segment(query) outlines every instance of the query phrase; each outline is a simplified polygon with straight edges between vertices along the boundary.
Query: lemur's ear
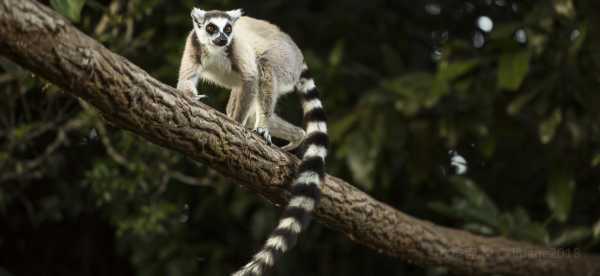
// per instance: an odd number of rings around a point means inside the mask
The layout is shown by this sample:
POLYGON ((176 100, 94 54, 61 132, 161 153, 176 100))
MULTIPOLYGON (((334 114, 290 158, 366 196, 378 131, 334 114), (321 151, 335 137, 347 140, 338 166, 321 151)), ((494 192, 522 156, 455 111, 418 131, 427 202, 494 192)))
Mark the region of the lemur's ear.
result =
POLYGON ((194 7, 192 10, 191 15, 192 18, 200 22, 203 21, 206 14, 206 11, 194 7))
POLYGON ((235 21, 241 17, 243 13, 242 9, 235 9, 237 10, 232 10, 225 12, 231 17, 232 21, 235 21))

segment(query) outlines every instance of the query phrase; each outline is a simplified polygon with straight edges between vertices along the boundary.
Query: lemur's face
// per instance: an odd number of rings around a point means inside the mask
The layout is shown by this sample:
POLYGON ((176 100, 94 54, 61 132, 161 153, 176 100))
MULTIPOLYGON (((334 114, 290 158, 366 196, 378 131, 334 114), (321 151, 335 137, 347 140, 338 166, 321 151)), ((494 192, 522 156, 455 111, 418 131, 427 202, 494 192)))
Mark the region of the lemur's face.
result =
POLYGON ((191 15, 194 25, 194 30, 199 41, 201 43, 211 48, 223 48, 231 43, 233 35, 233 27, 236 21, 241 17, 242 13, 241 9, 228 11, 205 11, 197 8, 193 8, 191 15))

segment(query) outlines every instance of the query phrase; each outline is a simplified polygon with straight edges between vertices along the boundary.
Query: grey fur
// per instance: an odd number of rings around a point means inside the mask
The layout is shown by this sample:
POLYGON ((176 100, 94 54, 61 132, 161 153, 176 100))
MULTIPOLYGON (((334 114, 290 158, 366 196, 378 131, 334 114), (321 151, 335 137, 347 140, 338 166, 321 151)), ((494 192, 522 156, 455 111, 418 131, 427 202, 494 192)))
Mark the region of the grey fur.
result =
MULTIPOLYGON (((262 127, 268 127, 275 137, 291 141, 286 149, 299 144, 303 136, 298 135, 304 132, 291 124, 273 124, 284 128, 273 131, 269 126, 276 103, 280 96, 292 92, 294 85, 298 82, 304 61, 303 55, 291 38, 277 27, 269 22, 243 16, 234 23, 234 30, 231 41, 228 46, 222 49, 213 49, 219 55, 222 50, 226 59, 227 66, 216 66, 204 63, 214 47, 199 41, 198 29, 193 30, 186 40, 186 45, 180 66, 180 71, 177 88, 192 96, 197 94, 195 86, 199 79, 232 89, 241 88, 245 93, 236 94, 238 107, 227 115, 235 120, 246 124, 251 117, 254 124, 251 129, 262 127), (237 79, 240 81, 232 82, 226 80, 237 79), (254 99, 258 96, 259 100, 256 104, 254 99), (203 74, 207 71, 213 72, 209 74, 203 74)), ((203 18, 196 18, 196 20, 202 19, 207 22, 215 18, 231 18, 225 11, 206 11, 203 18)))

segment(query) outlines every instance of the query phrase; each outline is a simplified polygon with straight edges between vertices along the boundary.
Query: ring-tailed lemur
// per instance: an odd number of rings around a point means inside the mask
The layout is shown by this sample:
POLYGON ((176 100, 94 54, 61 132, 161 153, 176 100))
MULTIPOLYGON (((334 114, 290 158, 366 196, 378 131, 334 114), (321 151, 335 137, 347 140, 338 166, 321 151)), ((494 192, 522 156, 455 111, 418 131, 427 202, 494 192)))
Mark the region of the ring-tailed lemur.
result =
POLYGON ((300 166, 291 188, 291 198, 283 213, 278 225, 270 235, 262 249, 255 255, 250 262, 232 275, 262 275, 265 271, 274 266, 275 261, 295 244, 298 235, 307 225, 319 201, 321 184, 324 177, 324 164, 327 153, 328 142, 326 118, 314 81, 309 75, 302 53, 290 37, 274 25, 268 22, 244 16, 241 10, 223 11, 205 11, 194 7, 191 14, 194 28, 187 39, 181 63, 177 88, 194 97, 204 97, 197 94, 196 85, 199 79, 208 81, 232 90, 226 113, 236 121, 252 128, 270 144, 270 133, 277 137, 289 140, 291 145, 301 139, 303 152, 300 166), (279 97, 296 90, 301 96, 304 118, 305 130, 300 129, 273 114, 276 103, 279 97))

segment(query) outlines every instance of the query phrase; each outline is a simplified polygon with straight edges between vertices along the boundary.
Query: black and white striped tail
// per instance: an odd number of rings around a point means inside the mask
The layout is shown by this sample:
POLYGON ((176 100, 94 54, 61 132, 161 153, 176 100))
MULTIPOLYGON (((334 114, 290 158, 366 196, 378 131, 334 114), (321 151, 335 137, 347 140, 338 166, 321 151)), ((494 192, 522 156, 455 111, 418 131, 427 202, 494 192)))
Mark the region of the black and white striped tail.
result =
POLYGON ((260 276, 274 266, 276 260, 295 245, 298 236, 302 230, 308 226, 312 214, 319 202, 320 196, 320 186, 324 176, 324 166, 327 153, 328 141, 326 118, 314 81, 309 75, 308 69, 305 64, 301 77, 296 87, 296 91, 300 94, 301 98, 304 116, 304 126, 306 134, 302 144, 303 153, 301 163, 295 179, 292 184, 291 191, 292 195, 288 204, 283 213, 278 225, 271 234, 263 247, 248 264, 232 275, 235 276, 260 276))

